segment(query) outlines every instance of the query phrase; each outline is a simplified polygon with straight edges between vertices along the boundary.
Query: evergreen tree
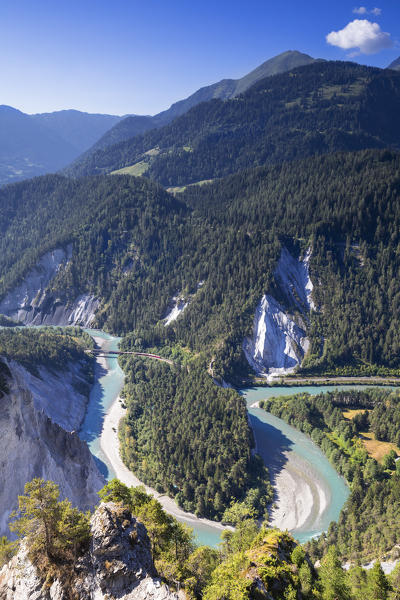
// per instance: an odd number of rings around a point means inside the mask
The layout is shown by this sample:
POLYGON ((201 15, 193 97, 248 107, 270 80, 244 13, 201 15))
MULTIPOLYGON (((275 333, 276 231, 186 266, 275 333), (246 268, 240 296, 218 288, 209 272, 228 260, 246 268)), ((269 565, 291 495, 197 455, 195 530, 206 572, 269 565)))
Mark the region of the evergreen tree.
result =
POLYGON ((129 487, 122 483, 118 479, 114 478, 105 485, 98 493, 99 496, 102 502, 112 502, 121 503, 125 505, 130 508, 132 507, 132 496, 129 487))
POLYGON ((322 589, 322 600, 351 600, 351 593, 346 578, 346 574, 343 569, 335 546, 331 546, 323 559, 318 574, 319 572, 320 581, 322 589))
POLYGON ((368 598, 371 600, 387 600, 389 596, 390 585, 384 573, 381 565, 379 561, 376 561, 371 569, 367 572, 367 580, 368 598))
POLYGON ((90 514, 82 512, 72 506, 69 500, 59 501, 59 487, 53 482, 44 480, 40 478, 36 478, 26 484, 24 490, 25 494, 18 497, 19 508, 11 514, 13 520, 10 526, 11 531, 15 531, 19 538, 26 538, 31 557, 35 558, 41 554, 45 555, 50 562, 59 561, 70 561, 76 559, 80 551, 84 549, 90 535, 90 514))
POLYGON ((11 516, 14 520, 10 525, 10 529, 16 533, 20 538, 25 537, 29 540, 29 545, 30 551, 34 554, 43 550, 51 560, 54 556, 55 544, 58 526, 61 514, 59 502, 59 490, 57 485, 51 481, 45 481, 40 478, 35 478, 30 482, 26 483, 24 490, 25 495, 18 496, 18 510, 13 512, 11 516))

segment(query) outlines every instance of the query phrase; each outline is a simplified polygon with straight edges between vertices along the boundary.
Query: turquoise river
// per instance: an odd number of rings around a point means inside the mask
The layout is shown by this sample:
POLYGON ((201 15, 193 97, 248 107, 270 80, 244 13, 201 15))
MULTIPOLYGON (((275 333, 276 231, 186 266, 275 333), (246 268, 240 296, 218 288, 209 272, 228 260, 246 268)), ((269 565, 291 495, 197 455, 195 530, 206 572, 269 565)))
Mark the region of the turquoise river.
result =
MULTIPOLYGON (((341 509, 349 493, 348 487, 316 445, 305 435, 288 425, 280 419, 253 405, 260 400, 268 397, 288 395, 306 391, 312 394, 334 390, 338 386, 303 386, 301 387, 259 387, 240 390, 247 403, 250 422, 254 433, 257 450, 271 470, 272 476, 283 467, 288 453, 306 464, 310 478, 321 483, 326 493, 326 506, 322 513, 291 532, 299 541, 303 542, 323 531, 327 530, 330 522, 337 519, 341 509), (271 464, 271 454, 276 458, 271 464)), ((95 382, 91 392, 87 414, 79 436, 88 443, 91 451, 96 458, 100 469, 108 480, 116 476, 100 446, 100 439, 104 417, 118 396, 123 384, 124 376, 116 358, 106 358, 107 369, 96 366, 95 382)), ((221 529, 196 521, 190 523, 199 542, 215 546, 220 540, 221 529)), ((104 350, 116 350, 120 340, 101 331, 93 330, 85 330, 93 336, 101 337, 105 342, 104 350)), ((340 386, 342 390, 347 386, 340 386)))

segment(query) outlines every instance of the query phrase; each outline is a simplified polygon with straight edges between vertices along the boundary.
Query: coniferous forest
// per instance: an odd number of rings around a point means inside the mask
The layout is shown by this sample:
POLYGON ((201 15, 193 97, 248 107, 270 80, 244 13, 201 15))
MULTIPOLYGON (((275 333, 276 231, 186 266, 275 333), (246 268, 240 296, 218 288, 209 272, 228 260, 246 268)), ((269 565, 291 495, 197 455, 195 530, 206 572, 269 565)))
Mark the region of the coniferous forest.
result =
MULTIPOLYGON (((170 561, 174 524, 163 522, 170 533, 154 547, 167 581, 191 579, 191 596, 211 600, 252 598, 250 587, 242 581, 244 569, 259 568, 257 548, 283 547, 287 561, 283 566, 278 555, 260 568, 261 578, 287 581, 276 598, 359 599, 382 573, 343 575, 340 561, 371 561, 399 544, 400 472, 394 450, 378 460, 367 451, 366 438, 400 447, 399 393, 388 388, 268 399, 261 406, 311 437, 349 484, 350 495, 337 522, 300 552, 287 535, 257 530, 256 520, 267 518, 273 494, 268 472, 257 454, 244 400, 227 382, 237 387, 255 378, 243 352, 243 340, 252 333, 255 310, 264 294, 276 295, 286 311, 297 311, 282 297, 274 274, 283 248, 297 259, 309 250, 314 309, 301 317, 310 344, 295 374, 301 377, 400 377, 400 73, 347 63, 322 61, 262 80, 236 98, 201 103, 169 124, 89 154, 61 174, 44 176, 0 188, 0 300, 22 283, 44 254, 61 247, 72 255, 47 286, 48 299, 69 306, 83 293, 100 300, 92 326, 122 337, 121 350, 157 353, 165 362, 150 362, 128 354, 119 358, 125 377, 123 401, 127 411, 119 430, 122 458, 130 470, 159 493, 174 497, 180 507, 197 515, 236 525, 236 533, 226 535, 220 556, 209 555, 204 585, 196 586, 191 541, 183 536, 185 570, 170 561), (165 320, 177 297, 186 303, 184 312, 168 325, 165 320), (219 585, 224 579, 242 582, 237 595, 219 585), (143 177, 111 173, 139 164, 143 177), (330 579, 343 582, 342 591, 330 589, 330 579), (321 560, 320 582, 311 561, 321 560)), ((14 329, 7 317, 0 317, 0 355, 19 362, 36 375, 41 365, 62 370, 69 361, 79 361, 92 374, 91 337, 77 329, 14 329)), ((157 540, 156 525, 144 508, 151 500, 122 488, 126 503, 143 515, 157 540)), ((7 391, 7 366, 0 362, 0 391, 7 391)), ((118 497, 113 485, 102 494, 118 497)))

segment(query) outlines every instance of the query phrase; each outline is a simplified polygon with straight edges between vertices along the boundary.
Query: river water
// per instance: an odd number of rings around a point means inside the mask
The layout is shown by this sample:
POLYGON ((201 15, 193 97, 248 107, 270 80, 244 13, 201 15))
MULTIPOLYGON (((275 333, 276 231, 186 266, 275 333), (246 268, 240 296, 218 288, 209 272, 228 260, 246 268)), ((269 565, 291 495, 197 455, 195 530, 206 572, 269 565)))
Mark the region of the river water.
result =
MULTIPOLYGON (((96 457, 98 466, 103 475, 109 480, 115 477, 115 473, 111 465, 101 449, 100 440, 104 418, 109 409, 119 394, 123 386, 124 380, 124 374, 118 363, 118 357, 105 357, 107 370, 103 370, 98 363, 96 363, 95 372, 95 382, 92 388, 90 395, 89 403, 86 416, 79 433, 80 438, 87 442, 92 453, 96 457)), ((114 351, 118 350, 120 338, 112 336, 102 331, 98 330, 86 329, 85 331, 93 337, 102 338, 105 342, 103 349, 106 351, 114 351)))
MULTIPOLYGON (((305 435, 288 425, 282 420, 261 409, 250 406, 259 400, 274 396, 290 395, 302 392, 315 394, 332 390, 339 386, 300 386, 291 388, 285 387, 275 387, 271 388, 259 387, 240 390, 247 403, 250 420, 254 433, 258 452, 271 460, 271 449, 274 455, 283 457, 281 464, 285 462, 288 452, 297 460, 306 465, 308 476, 322 484, 326 495, 327 505, 322 514, 316 515, 297 529, 290 531, 301 543, 327 529, 331 520, 337 520, 341 509, 349 493, 348 487, 316 445, 305 435)), ((117 397, 123 385, 124 375, 118 364, 118 358, 106 358, 107 371, 96 365, 95 382, 91 392, 87 414, 80 432, 80 437, 87 442, 98 463, 99 468, 108 480, 116 476, 100 446, 100 438, 105 415, 117 397)), ((202 523, 194 525, 194 532, 199 543, 215 546, 220 542, 221 530, 202 523)), ((105 340, 104 350, 117 350, 120 339, 101 331, 93 330, 85 330, 90 334, 105 340)), ((279 469, 279 459, 273 464, 279 469)), ((340 386, 343 389, 355 386, 340 386)))

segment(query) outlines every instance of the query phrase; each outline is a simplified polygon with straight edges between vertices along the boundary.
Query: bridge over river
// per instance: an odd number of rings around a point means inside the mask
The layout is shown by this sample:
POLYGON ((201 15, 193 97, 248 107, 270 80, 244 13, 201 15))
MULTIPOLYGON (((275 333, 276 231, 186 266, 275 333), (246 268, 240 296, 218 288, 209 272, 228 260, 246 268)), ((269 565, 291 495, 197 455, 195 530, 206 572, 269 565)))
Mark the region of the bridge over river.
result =
POLYGON ((129 351, 111 350, 107 350, 99 348, 87 348, 86 350, 92 353, 96 356, 111 357, 115 357, 119 355, 131 355, 144 357, 153 359, 165 362, 172 365, 173 361, 156 354, 141 352, 129 351))

